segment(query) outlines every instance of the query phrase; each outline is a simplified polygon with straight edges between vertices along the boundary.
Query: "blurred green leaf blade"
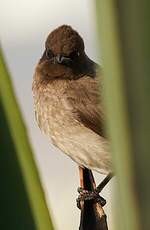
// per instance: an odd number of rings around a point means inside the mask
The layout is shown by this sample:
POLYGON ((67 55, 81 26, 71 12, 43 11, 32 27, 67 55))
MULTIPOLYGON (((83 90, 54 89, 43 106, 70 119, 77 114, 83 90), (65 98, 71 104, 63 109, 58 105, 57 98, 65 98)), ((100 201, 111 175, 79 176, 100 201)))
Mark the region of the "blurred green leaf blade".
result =
POLYGON ((0 226, 1 229, 8 229, 23 230, 27 229, 50 230, 54 230, 53 226, 46 203, 44 194, 36 167, 33 157, 31 146, 28 138, 27 133, 20 110, 16 100, 9 73, 3 57, 2 49, 0 49, 0 167, 1 189, 0 226))

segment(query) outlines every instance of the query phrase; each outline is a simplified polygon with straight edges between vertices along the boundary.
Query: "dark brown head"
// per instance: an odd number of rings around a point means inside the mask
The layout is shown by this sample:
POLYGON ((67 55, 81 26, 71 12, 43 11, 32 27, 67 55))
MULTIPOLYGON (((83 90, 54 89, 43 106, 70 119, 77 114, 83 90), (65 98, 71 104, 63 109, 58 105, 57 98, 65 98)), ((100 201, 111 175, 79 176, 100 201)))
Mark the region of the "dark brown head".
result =
POLYGON ((84 73, 87 68, 87 56, 85 55, 84 48, 84 44, 83 40, 79 34, 74 30, 73 30, 71 26, 66 25, 62 25, 50 33, 46 41, 45 46, 45 50, 43 55, 39 63, 36 71, 40 71, 41 75, 48 79, 54 79, 58 78, 73 79, 80 77, 84 73))
POLYGON ((46 49, 51 51, 55 56, 60 55, 70 58, 74 56, 73 55, 76 51, 76 55, 80 54, 84 52, 84 44, 83 40, 79 34, 69 26, 67 25, 62 25, 50 33, 46 41, 46 49))

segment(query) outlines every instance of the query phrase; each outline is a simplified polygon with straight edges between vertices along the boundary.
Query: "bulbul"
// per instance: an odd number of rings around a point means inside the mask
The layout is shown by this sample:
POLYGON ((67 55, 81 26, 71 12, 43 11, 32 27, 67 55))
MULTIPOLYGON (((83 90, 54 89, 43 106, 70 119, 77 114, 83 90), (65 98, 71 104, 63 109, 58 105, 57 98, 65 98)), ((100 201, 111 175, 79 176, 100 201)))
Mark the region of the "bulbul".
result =
POLYGON ((60 149, 71 158, 79 165, 106 175, 112 171, 111 164, 111 156, 109 150, 109 144, 105 136, 103 127, 105 118, 104 110, 101 99, 102 86, 101 81, 102 77, 101 74, 97 74, 98 65, 91 60, 86 54, 85 51, 84 42, 81 36, 71 27, 67 25, 62 25, 49 34, 45 44, 45 50, 36 67, 33 82, 33 91, 35 114, 38 125, 43 132, 51 139, 52 143, 60 149))

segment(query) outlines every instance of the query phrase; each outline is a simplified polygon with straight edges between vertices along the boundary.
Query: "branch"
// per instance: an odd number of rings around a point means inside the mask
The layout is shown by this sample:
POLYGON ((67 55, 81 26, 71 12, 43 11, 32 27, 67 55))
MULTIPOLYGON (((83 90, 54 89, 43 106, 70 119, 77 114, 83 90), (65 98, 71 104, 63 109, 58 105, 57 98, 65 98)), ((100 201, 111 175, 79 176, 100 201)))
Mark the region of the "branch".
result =
MULTIPOLYGON (((98 202, 96 203, 92 200, 88 200, 84 201, 81 201, 80 204, 81 208, 81 212, 80 225, 79 230, 108 230, 107 222, 106 218, 107 219, 103 209, 100 203, 98 202)), ((97 187, 96 186, 92 172, 92 171, 86 168, 83 168, 79 167, 80 177, 80 186, 84 189, 90 191, 95 191, 93 190, 97 187)))

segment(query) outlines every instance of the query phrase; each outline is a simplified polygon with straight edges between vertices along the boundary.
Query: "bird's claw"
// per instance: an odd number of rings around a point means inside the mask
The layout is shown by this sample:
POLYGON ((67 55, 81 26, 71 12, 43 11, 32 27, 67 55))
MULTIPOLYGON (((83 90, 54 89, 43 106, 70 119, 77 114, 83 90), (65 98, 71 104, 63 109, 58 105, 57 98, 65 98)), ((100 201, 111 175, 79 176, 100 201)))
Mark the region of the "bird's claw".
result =
POLYGON ((81 208, 80 202, 83 201, 88 201, 93 200, 93 202, 100 203, 102 207, 106 204, 106 200, 102 197, 100 196, 96 189, 93 191, 84 190, 83 188, 79 187, 78 189, 79 195, 76 201, 77 201, 77 206, 80 210, 81 208))

